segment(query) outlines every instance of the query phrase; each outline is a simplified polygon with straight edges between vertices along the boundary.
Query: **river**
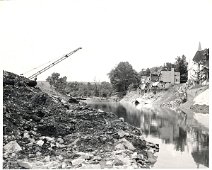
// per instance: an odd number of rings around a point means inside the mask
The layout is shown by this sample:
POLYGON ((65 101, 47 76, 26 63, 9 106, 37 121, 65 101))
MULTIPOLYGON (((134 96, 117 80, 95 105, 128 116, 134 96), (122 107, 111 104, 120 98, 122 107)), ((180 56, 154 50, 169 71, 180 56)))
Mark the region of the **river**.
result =
POLYGON ((134 106, 130 104, 126 103, 110 102, 100 102, 98 103, 89 103, 89 105, 97 109, 100 109, 104 111, 116 113, 117 117, 123 117, 126 122, 141 129, 143 133, 143 135, 147 141, 159 144, 160 151, 155 155, 158 156, 157 161, 152 168, 209 168, 209 135, 207 130, 206 130, 193 119, 187 120, 185 114, 180 112, 175 112, 171 110, 165 109, 160 108, 160 107, 152 109, 138 109, 134 106))

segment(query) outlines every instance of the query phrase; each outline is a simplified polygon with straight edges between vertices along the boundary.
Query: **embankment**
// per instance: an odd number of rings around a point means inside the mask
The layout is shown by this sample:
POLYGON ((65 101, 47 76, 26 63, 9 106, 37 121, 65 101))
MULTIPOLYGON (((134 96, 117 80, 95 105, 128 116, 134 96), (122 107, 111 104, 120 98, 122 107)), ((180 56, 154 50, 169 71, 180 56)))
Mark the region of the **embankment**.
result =
POLYGON ((134 91, 127 94, 121 101, 122 102, 129 102, 133 104, 135 104, 138 109, 145 108, 156 108, 160 107, 167 108, 172 110, 179 111, 180 110, 184 112, 188 118, 193 118, 193 116, 196 120, 207 128, 209 123, 208 124, 209 102, 209 91, 208 86, 198 86, 190 88, 187 88, 184 83, 179 85, 176 85, 171 87, 167 90, 157 91, 155 95, 153 92, 143 93, 145 94, 140 94, 134 91))

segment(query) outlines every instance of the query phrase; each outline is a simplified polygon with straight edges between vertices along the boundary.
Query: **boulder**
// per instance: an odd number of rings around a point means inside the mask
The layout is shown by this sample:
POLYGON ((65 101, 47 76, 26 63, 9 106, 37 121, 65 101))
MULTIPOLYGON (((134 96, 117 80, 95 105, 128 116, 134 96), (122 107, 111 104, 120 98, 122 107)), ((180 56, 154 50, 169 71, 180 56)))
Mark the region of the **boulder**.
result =
POLYGON ((71 161, 72 165, 75 166, 81 164, 86 160, 80 157, 71 161))
POLYGON ((67 167, 67 165, 64 161, 61 166, 62 169, 66 169, 67 167))
POLYGON ((125 136, 125 132, 123 130, 119 130, 118 133, 119 137, 121 138, 125 136))
POLYGON ((132 143, 127 140, 124 138, 123 138, 119 140, 121 144, 122 143, 127 149, 134 151, 135 149, 135 148, 132 143))
POLYGON ((125 118, 121 117, 118 119, 122 121, 120 122, 124 122, 124 119, 125 118))
POLYGON ((148 161, 149 162, 153 164, 157 161, 157 157, 155 156, 154 155, 152 152, 147 151, 148 161))
POLYGON ((131 156, 132 159, 134 159, 138 158, 137 152, 134 152, 131 156))
POLYGON ((125 148, 123 144, 121 143, 120 143, 115 146, 115 150, 124 150, 125 148))
POLYGON ((17 152, 22 150, 22 149, 19 144, 15 141, 12 141, 10 142, 4 146, 5 153, 12 153, 17 152))
POLYGON ((17 162, 19 166, 20 166, 27 169, 32 169, 32 166, 29 162, 21 160, 18 160, 17 162))
POLYGON ((44 141, 42 140, 38 140, 36 143, 37 145, 42 146, 44 143, 44 141))
POLYGON ((41 139, 45 139, 50 142, 53 142, 54 140, 54 138, 53 137, 43 136, 39 138, 41 139))
POLYGON ((114 161, 114 165, 117 166, 123 166, 124 164, 120 159, 116 158, 114 161))
POLYGON ((62 138, 58 138, 57 141, 58 142, 61 144, 65 142, 64 141, 62 138))

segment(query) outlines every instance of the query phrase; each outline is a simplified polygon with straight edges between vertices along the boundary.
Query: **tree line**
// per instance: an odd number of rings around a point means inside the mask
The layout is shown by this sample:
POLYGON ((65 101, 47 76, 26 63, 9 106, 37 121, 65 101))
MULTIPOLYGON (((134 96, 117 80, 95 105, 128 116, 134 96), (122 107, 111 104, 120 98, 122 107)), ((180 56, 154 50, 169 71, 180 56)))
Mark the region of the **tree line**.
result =
POLYGON ((69 95, 73 97, 81 97, 79 96, 88 97, 94 97, 92 96, 101 97, 110 97, 113 93, 114 91, 112 87, 111 83, 107 82, 76 82, 78 81, 71 82, 67 82, 67 78, 66 76, 62 77, 61 78, 59 73, 52 73, 52 75, 47 78, 46 81, 49 82, 50 85, 55 88, 55 90, 63 94, 69 95))
POLYGON ((132 65, 128 62, 121 62, 113 69, 108 73, 109 78, 111 82, 89 82, 85 83, 81 82, 67 82, 67 76, 61 77, 59 73, 54 73, 46 79, 52 87, 53 86, 59 92, 63 94, 68 94, 71 96, 76 97, 80 96, 89 97, 95 96, 100 97, 110 97, 111 95, 118 94, 120 97, 126 94, 128 90, 135 90, 140 87, 141 80, 141 76, 150 76, 151 73, 158 73, 161 71, 170 71, 173 67, 176 72, 180 72, 180 82, 183 83, 187 82, 188 76, 188 69, 187 71, 188 64, 184 55, 180 56, 176 58, 174 63, 170 63, 168 62, 161 66, 152 67, 152 68, 143 69, 139 72, 133 69, 132 65))

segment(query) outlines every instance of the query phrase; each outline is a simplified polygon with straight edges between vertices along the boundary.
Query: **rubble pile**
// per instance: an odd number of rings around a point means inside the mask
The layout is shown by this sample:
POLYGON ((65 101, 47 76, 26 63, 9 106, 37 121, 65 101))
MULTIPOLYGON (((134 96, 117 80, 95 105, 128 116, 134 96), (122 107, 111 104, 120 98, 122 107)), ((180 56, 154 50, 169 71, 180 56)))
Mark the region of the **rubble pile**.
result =
POLYGON ((70 103, 62 101, 58 98, 54 98, 43 92, 38 87, 31 87, 27 85, 28 79, 19 76, 9 72, 4 71, 3 104, 3 155, 3 168, 26 168, 28 169, 33 168, 40 169, 61 168, 65 169, 74 168, 146 168, 150 167, 155 163, 157 158, 154 153, 159 151, 159 145, 145 141, 140 130, 135 127, 131 126, 118 117, 113 113, 106 112, 88 107, 85 103, 70 103))

